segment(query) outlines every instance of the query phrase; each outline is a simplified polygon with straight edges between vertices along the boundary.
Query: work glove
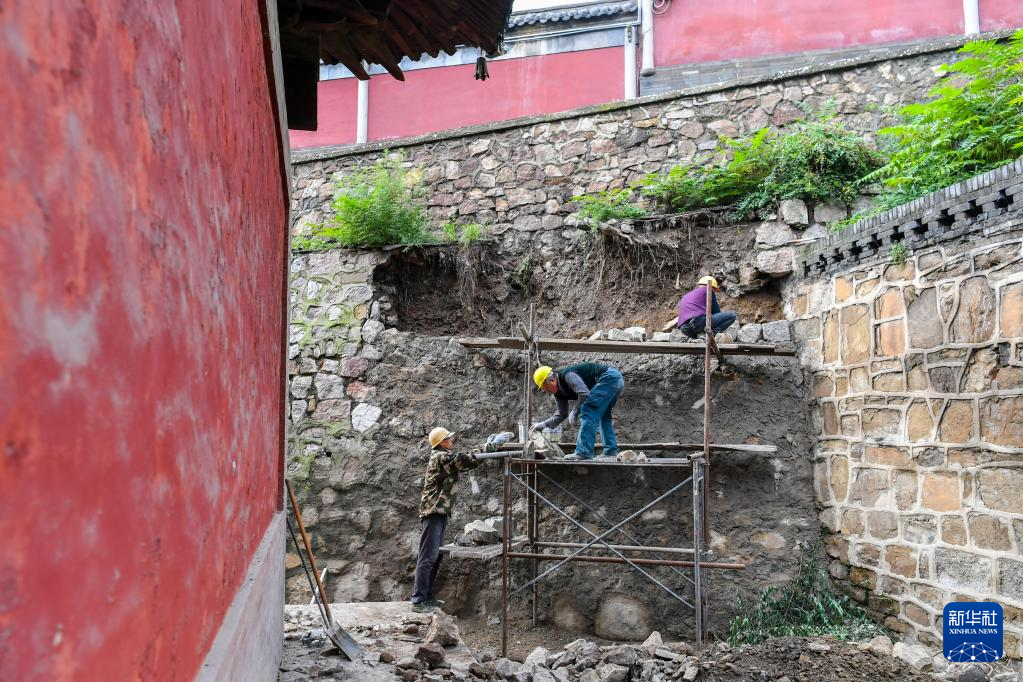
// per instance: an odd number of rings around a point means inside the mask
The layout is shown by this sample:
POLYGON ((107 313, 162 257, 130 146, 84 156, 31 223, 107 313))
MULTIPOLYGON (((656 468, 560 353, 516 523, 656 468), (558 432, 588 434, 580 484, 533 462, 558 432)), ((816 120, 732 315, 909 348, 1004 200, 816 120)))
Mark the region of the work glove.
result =
POLYGON ((510 432, 499 432, 501 433, 491 434, 487 439, 487 445, 500 446, 508 442, 513 438, 514 434, 510 432))
POLYGON ((531 425, 530 430, 531 432, 540 431, 546 428, 546 421, 539 421, 541 422, 536 422, 531 425))
POLYGON ((569 414, 567 419, 570 427, 574 427, 578 419, 578 408, 574 408, 569 414))

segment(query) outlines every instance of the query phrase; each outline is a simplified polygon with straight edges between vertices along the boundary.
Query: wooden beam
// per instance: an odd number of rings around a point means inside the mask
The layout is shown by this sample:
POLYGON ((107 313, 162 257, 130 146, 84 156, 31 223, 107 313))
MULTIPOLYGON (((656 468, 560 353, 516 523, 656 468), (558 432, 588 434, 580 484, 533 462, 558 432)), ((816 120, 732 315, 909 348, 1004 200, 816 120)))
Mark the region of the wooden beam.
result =
MULTIPOLYGON (((706 347, 704 343, 637 342, 540 338, 537 342, 540 351, 571 351, 601 353, 698 355, 704 353, 706 347)), ((725 355, 772 356, 795 356, 795 351, 791 349, 781 349, 773 345, 734 343, 718 345, 720 352, 725 355)), ((525 342, 519 337, 499 337, 495 339, 483 338, 461 338, 456 340, 466 348, 490 348, 516 350, 522 350, 525 342)))
MULTIPOLYGON (((664 443, 618 443, 619 450, 678 452, 693 452, 702 451, 705 446, 701 443, 662 442, 664 443)), ((711 451, 719 453, 736 452, 767 454, 777 453, 777 446, 760 444, 711 444, 711 451)), ((507 443, 498 447, 498 451, 511 451, 522 450, 524 446, 520 443, 507 443)), ((574 451, 575 443, 557 443, 562 450, 574 451)), ((594 448, 601 451, 604 446, 595 443, 594 448)))

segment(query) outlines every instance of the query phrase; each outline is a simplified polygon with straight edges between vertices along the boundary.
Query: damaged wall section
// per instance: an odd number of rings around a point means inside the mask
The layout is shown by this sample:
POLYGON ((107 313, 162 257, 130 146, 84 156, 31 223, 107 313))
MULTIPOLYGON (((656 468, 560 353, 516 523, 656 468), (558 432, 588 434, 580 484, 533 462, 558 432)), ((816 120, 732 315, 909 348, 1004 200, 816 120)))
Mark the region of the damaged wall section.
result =
MULTIPOLYGON (((513 351, 468 351, 443 332, 466 310, 456 292, 458 259, 476 259, 456 247, 429 247, 416 251, 332 251, 297 255, 293 262, 291 364, 293 441, 288 473, 298 484, 304 514, 329 577, 332 600, 407 599, 418 541, 417 507, 428 450, 424 436, 437 423, 458 430, 466 446, 497 430, 514 429, 521 416, 522 358, 513 351), (413 301, 400 300, 411 290, 413 301)), ((748 599, 766 584, 783 581, 795 553, 819 537, 811 491, 810 426, 802 371, 793 359, 734 358, 731 372, 714 372, 714 441, 778 445, 775 455, 728 454, 713 461, 711 543, 718 560, 750 563, 747 571, 715 573, 709 581, 713 628, 722 633, 740 595, 748 599)), ((702 358, 666 356, 607 356, 626 376, 626 392, 615 411, 621 440, 698 442, 702 437, 702 409, 692 409, 703 396, 702 358)), ((600 606, 611 595, 637 597, 647 612, 649 626, 689 636, 692 614, 668 605, 659 589, 625 569, 580 563, 564 569, 542 591, 541 613, 571 613, 576 627, 592 627, 600 606)), ((623 317, 610 298, 605 313, 587 315, 587 304, 563 292, 584 290, 601 276, 590 256, 606 238, 578 229, 579 237, 562 245, 557 255, 541 252, 528 288, 537 304, 540 333, 588 337, 599 321, 623 317)), ((740 258, 722 253, 725 244, 747 258, 755 242, 754 225, 663 229, 648 239, 677 240, 692 235, 692 267, 636 276, 635 291, 650 291, 649 318, 661 324, 672 317, 679 293, 668 279, 688 285, 711 263, 736 275, 740 258)), ((638 470, 611 474, 572 469, 554 477, 610 518, 621 519, 668 487, 666 480, 638 470)), ((500 612, 499 565, 449 559, 442 573, 444 595, 461 614, 495 614, 500 612)), ((494 335, 512 330, 525 316, 525 292, 513 290, 503 300, 490 294, 497 285, 508 287, 515 270, 481 272, 473 301, 474 332, 494 335)), ((499 468, 487 464, 466 477, 448 538, 452 541, 467 521, 498 515, 501 509, 499 468)), ((691 503, 686 493, 648 512, 629 529, 643 543, 689 546, 691 503)), ((545 511, 540 520, 545 539, 579 541, 583 537, 568 533, 545 511)), ((518 262, 527 252, 474 245, 493 262, 518 262)), ((292 567, 288 592, 292 601, 308 598, 301 571, 292 567)), ((630 305, 639 305, 626 282, 609 278, 604 285, 630 305)), ((581 356, 548 354, 547 360, 565 364, 581 356)), ((524 499, 515 506, 519 528, 525 525, 524 499)), ((537 402, 539 412, 554 412, 553 400, 537 402)), ((577 504, 571 511, 580 521, 592 521, 577 504)), ((519 562, 518 580, 524 577, 525 562, 519 562)), ((762 294, 778 310, 778 299, 762 294)))

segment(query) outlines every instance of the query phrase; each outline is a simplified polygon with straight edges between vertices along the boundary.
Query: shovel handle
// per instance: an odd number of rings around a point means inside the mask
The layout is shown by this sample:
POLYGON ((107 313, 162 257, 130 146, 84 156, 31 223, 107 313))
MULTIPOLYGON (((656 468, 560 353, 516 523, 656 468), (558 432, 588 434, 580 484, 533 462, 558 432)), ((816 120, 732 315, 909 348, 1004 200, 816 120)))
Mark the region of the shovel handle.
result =
POLYGON ((291 485, 290 481, 286 479, 286 484, 291 504, 307 554, 309 557, 312 570, 316 585, 319 591, 320 599, 325 605, 328 618, 331 622, 327 624, 332 627, 332 616, 330 612, 324 589, 319 576, 319 571, 317 567, 314 555, 311 548, 311 544, 303 522, 298 504, 291 485))

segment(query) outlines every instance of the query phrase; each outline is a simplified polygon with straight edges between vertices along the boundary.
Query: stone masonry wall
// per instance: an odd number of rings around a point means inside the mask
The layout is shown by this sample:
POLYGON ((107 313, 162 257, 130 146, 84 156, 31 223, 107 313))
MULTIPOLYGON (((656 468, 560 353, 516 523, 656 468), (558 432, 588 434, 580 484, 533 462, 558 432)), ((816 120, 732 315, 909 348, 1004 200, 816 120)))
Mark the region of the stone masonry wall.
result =
POLYGON ((940 646, 943 605, 952 600, 995 600, 1005 608, 1005 653, 1018 659, 1023 626, 1023 376, 1023 209, 1015 199, 1023 188, 1023 164, 1018 162, 891 211, 802 255, 806 277, 790 284, 785 305, 804 366, 813 374, 814 418, 820 433, 815 452, 815 490, 831 558, 831 574, 880 615, 891 629, 912 635, 929 645, 940 646), (909 248, 909 259, 902 265, 891 264, 889 253, 893 238, 909 248))
POLYGON ((650 172, 663 172, 717 146, 719 137, 747 134, 767 125, 784 125, 829 105, 849 128, 869 135, 886 122, 887 109, 922 99, 937 80, 935 68, 950 59, 961 41, 946 41, 737 82, 728 87, 710 86, 649 97, 628 103, 613 103, 568 112, 353 148, 302 150, 294 154, 293 210, 296 216, 295 231, 300 233, 329 217, 334 182, 355 167, 374 161, 384 150, 401 150, 409 162, 423 168, 432 216, 437 225, 450 219, 491 224, 493 234, 521 239, 531 236, 550 240, 573 216, 572 196, 632 183, 650 172))

